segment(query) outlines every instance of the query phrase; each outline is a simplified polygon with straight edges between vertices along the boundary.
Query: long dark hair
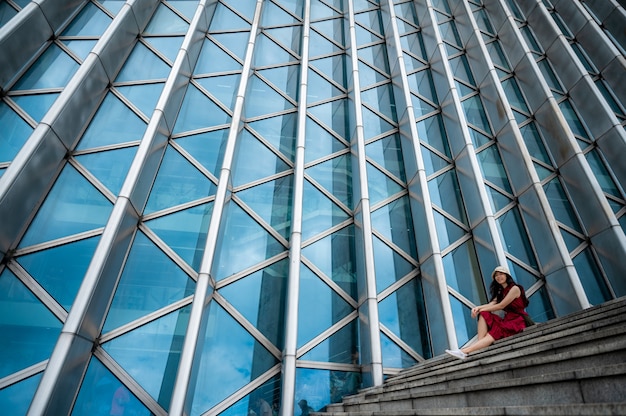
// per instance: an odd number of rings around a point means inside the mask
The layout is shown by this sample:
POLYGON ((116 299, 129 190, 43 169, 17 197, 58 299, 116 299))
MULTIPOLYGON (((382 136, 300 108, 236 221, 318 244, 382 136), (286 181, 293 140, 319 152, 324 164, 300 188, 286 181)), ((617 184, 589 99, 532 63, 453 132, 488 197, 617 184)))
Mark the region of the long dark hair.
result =
MULTIPOLYGON (((493 278, 490 286, 491 302, 495 299, 498 303, 501 302, 504 297, 504 288, 493 278)), ((513 285, 519 287, 521 292, 520 296, 523 301, 524 307, 528 306, 529 302, 525 294, 525 290, 521 285, 517 284, 509 274, 506 274, 507 278, 506 280, 507 286, 513 285)))

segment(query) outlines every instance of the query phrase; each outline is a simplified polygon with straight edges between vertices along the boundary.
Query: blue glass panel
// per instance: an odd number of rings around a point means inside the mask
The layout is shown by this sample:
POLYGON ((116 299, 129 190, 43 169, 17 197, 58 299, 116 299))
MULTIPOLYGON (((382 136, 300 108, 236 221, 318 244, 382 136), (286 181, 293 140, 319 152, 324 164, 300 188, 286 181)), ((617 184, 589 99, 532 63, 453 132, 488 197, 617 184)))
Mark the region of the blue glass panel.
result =
POLYGON ((378 45, 371 46, 359 50, 359 59, 362 59, 384 73, 389 74, 389 64, 387 58, 386 48, 384 44, 380 44, 378 45))
POLYGON ((92 357, 80 390, 71 414, 73 416, 95 416, 116 415, 149 416, 152 414, 100 361, 92 357))
POLYGON ((84 40, 63 40, 63 42, 80 60, 85 60, 95 45, 97 41, 95 40, 84 40))
POLYGON ((356 280, 356 264, 354 234, 354 227, 351 225, 316 242, 302 249, 302 255, 312 262, 323 273, 330 278, 349 295, 356 299, 357 295, 356 280))
POLYGON ((478 305, 486 303, 485 290, 476 255, 473 242, 471 240, 464 243, 443 257, 443 261, 444 271, 448 285, 460 293, 475 304, 478 305))
POLYGON ((219 260, 215 263, 213 274, 218 281, 222 279, 254 265, 286 250, 285 248, 264 229, 238 206, 234 203, 230 203, 226 210, 226 215, 222 240, 220 246, 219 260))
POLYGON ((395 282, 405 276, 415 268, 415 267, 390 247, 374 236, 373 238, 374 258, 376 277, 377 294, 381 292, 395 282))
POLYGON ((332 84, 313 70, 309 70, 308 75, 307 103, 314 103, 333 97, 346 95, 343 91, 332 84))
POLYGON ((510 193, 512 192, 505 169, 503 165, 502 160, 498 151, 497 146, 493 145, 486 148, 480 152, 477 156, 483 177, 491 183, 505 191, 510 193))
POLYGON ((420 118, 432 113, 438 109, 432 105, 424 100, 418 97, 413 94, 410 94, 411 101, 414 111, 415 117, 419 119, 420 118))
POLYGON ((535 322, 545 322, 552 319, 556 317, 552 309, 550 297, 545 286, 534 293, 529 299, 530 303, 526 310, 535 322))
POLYGON ((402 182, 406 181, 403 162, 400 139, 397 133, 368 144, 366 147, 366 153, 367 157, 375 161, 402 182))
POLYGON ((118 327, 155 311, 194 293, 195 282, 147 238, 142 232, 137 233, 125 265, 104 325, 103 332, 107 332, 118 327))
POLYGON ((622 196, 610 174, 599 155, 599 150, 597 151, 591 151, 585 154, 585 156, 595 176, 603 191, 609 194, 621 199, 622 196))
POLYGON ((498 41, 494 41, 486 45, 487 50, 494 64, 499 66, 507 70, 510 70, 510 67, 508 63, 505 55, 498 41))
POLYGON ((430 70, 426 69, 415 73, 407 77, 407 80, 411 89, 415 92, 429 100, 433 103, 437 104, 438 102, 436 93, 431 75, 430 70))
POLYGON ((379 232, 411 256, 416 257, 416 253, 415 242, 413 236, 413 227, 410 218, 411 218, 408 197, 404 196, 378 209, 372 213, 372 226, 379 232))
POLYGON ((131 375, 163 408, 167 409, 169 406, 180 356, 186 331, 191 307, 188 306, 165 316, 118 337, 102 345, 105 351, 131 375))
MULTIPOLYGON (((173 63, 175 60, 180 49, 180 47, 184 38, 181 36, 169 36, 167 37, 145 37, 144 39, 148 44, 152 46, 156 49, 168 59, 173 63)), ((194 8, 197 7, 197 3, 198 2, 194 1, 194 8)))
POLYGON ((239 0, 228 0, 223 2, 238 12, 249 21, 252 21, 253 17, 256 7, 255 7, 257 2, 253 0, 247 0, 243 1, 239 0))
POLYGON ((379 312, 379 321, 388 329, 415 351, 422 356, 430 356, 429 338, 427 331, 427 319, 424 307, 424 302, 421 285, 418 280, 414 279, 405 284, 393 293, 381 301, 378 306, 379 312))
POLYGON ((256 76, 252 76, 249 80, 248 87, 244 104, 244 113, 246 118, 253 118, 265 114, 279 112, 294 108, 294 106, 275 90, 256 76))
POLYGON ((551 180, 551 181, 544 185, 544 189, 552 210, 557 220, 573 229, 582 233, 579 222, 576 216, 561 184, 557 177, 551 180))
POLYGON ((273 415, 278 416, 280 411, 281 385, 281 376, 277 375, 238 401, 227 409, 219 414, 221 416, 263 415, 261 407, 270 406, 273 415))
POLYGON ((306 124, 306 137, 311 139, 306 140, 305 147, 305 162, 307 163, 336 152, 346 149, 347 146, 332 135, 309 117, 307 117, 306 124))
POLYGON ((120 92, 138 108, 145 116, 150 117, 154 111, 158 100, 161 94, 164 84, 162 83, 153 83, 149 84, 145 84, 129 86, 122 86, 115 88, 120 92))
MULTIPOLYGON (((509 260, 508 261, 508 267, 514 280, 525 288, 529 288, 537 282, 538 278, 527 270, 527 269, 509 260)), ((488 275, 484 275, 485 285, 486 286, 491 284, 491 277, 488 275)))
POLYGON ((336 43, 340 45, 345 46, 345 38, 344 23, 343 19, 329 19, 313 22, 312 21, 311 27, 315 28, 318 33, 324 34, 327 38, 331 39, 336 43))
POLYGON ((296 377, 294 415, 307 415, 311 412, 325 410, 325 406, 331 403, 331 395, 332 371, 315 369, 296 368, 296 377))
POLYGON ((140 140, 145 132, 146 124, 134 113, 116 97, 112 93, 108 93, 100 107, 80 141, 77 147, 78 151, 90 148, 140 140))
POLYGON ((0 130, 0 162, 8 162, 12 161, 34 129, 29 125, 20 117, 4 102, 0 102, 0 124, 2 127, 0 130))
POLYGON ((102 227, 104 226, 112 209, 112 203, 108 200, 68 163, 63 170, 34 219, 21 242, 20 247, 26 246, 102 227))
POLYGON ((467 219, 461 195, 461 191, 455 171, 448 171, 434 179, 429 181, 428 185, 432 203, 437 205, 462 223, 467 225, 467 219))
MULTIPOLYGON (((401 37, 400 41, 403 51, 414 54, 418 57, 428 61, 428 56, 427 56, 421 33, 413 33, 401 37)), ((416 69, 423 66, 418 63, 418 61, 416 61, 409 65, 409 69, 416 69)))
POLYGON ((187 19, 191 21, 195 13, 198 8, 198 0, 169 0, 167 3, 171 6, 177 11, 184 15, 187 19))
POLYGON ((228 130, 225 129, 179 138, 174 141, 178 144, 206 169, 216 176, 219 176, 219 170, 221 170, 225 144, 228 136, 228 130))
POLYGON ((465 235, 467 231, 463 229, 438 212, 434 210, 434 217, 436 228, 437 234, 439 241, 440 248, 443 249, 447 247, 465 235))
MULTIPOLYGON (((336 55, 319 59, 312 60, 310 64, 321 71, 330 79, 331 79, 341 86, 346 87, 345 55, 336 55)), ((367 70, 361 70, 362 67, 366 67, 373 71, 370 67, 359 62, 360 76, 362 86, 366 85, 364 81, 364 74, 367 70)), ((373 83, 384 80, 385 78, 381 76, 373 83)))
POLYGON ((270 266, 256 272, 225 287, 220 289, 220 293, 232 305, 251 323, 260 331, 279 349, 283 349, 284 323, 284 316, 287 287, 287 278, 289 271, 289 260, 282 260, 270 266))
POLYGON ((539 178, 542 182, 553 173, 553 171, 548 169, 541 165, 535 162, 533 165, 534 165, 536 171, 539 178))
POLYGON ((71 58, 59 47, 53 43, 47 49, 13 87, 14 90, 40 89, 49 88, 61 88, 66 86, 69 80, 78 68, 79 64, 71 58))
POLYGON ((248 124, 277 150, 292 161, 295 159, 295 152, 297 124, 297 113, 290 113, 279 116, 263 119, 248 124))
POLYGON ((242 61, 244 60, 245 54, 248 44, 249 36, 249 32, 237 32, 233 33, 229 33, 217 34, 212 35, 212 36, 218 44, 232 52, 238 58, 242 61))
POLYGON ((72 21, 66 29, 62 32, 62 36, 93 36, 98 37, 102 35, 112 21, 112 19, 96 6, 92 3, 88 3, 72 21))
POLYGON ((478 95, 475 95, 462 102, 467 122, 481 129, 487 133, 491 133, 491 131, 487 117, 482 103, 478 95))
POLYGON ((396 194, 405 190, 403 187, 376 168, 369 163, 367 163, 367 181, 370 200, 372 205, 376 204, 396 194))
POLYGON ((460 56, 450 59, 449 62, 455 78, 460 80, 471 86, 475 86, 476 84, 472 74, 470 68, 469 64, 465 55, 460 55, 460 56))
POLYGON ((195 386, 191 386, 193 393, 193 402, 191 408, 191 415, 196 416, 210 409, 227 397, 238 390, 275 365, 279 361, 272 355, 220 306, 213 301, 209 306, 206 330, 204 337, 200 361, 197 369, 198 373, 195 386))
POLYGON ((103 184, 115 195, 118 194, 126 177, 137 149, 136 147, 130 147, 110 151, 87 154, 74 157, 95 176, 103 184))
POLYGON ((304 5, 301 1, 297 0, 279 0, 275 2, 280 5, 285 9, 289 11, 294 15, 301 18, 304 12, 304 5))
POLYGON ((509 205, 513 201, 509 197, 491 187, 486 185, 485 187, 489 201, 493 211, 497 212, 509 205))
POLYGON ((193 201, 197 199, 204 198, 214 194, 216 188, 214 184, 179 153, 170 147, 168 147, 154 182, 144 213, 145 214, 193 201))
POLYGON ((341 137, 346 139, 348 126, 347 127, 346 104, 346 99, 340 99, 328 103, 315 106, 310 108, 308 111, 319 120, 327 127, 331 129, 341 137))
POLYGON ((340 200, 344 204, 351 209, 352 205, 352 186, 351 163, 351 159, 350 155, 342 155, 306 169, 306 173, 310 175, 315 181, 340 200))
POLYGON ((364 45, 372 43, 381 40, 381 38, 375 34, 367 30, 359 25, 355 25, 356 45, 364 45))
POLYGON ((100 4, 104 6, 110 12, 115 15, 119 12, 126 1, 122 0, 97 0, 100 4))
POLYGON ((579 246, 579 245, 583 243, 583 240, 576 236, 568 232, 563 229, 560 229, 563 238, 568 250, 570 253, 579 246))
POLYGON ((251 25, 243 18, 239 16, 228 8, 223 5, 218 3, 209 27, 211 33, 233 30, 237 29, 240 30, 249 30, 251 25))
POLYGON ((140 42, 138 42, 116 78, 117 82, 145 80, 157 80, 166 79, 171 69, 167 64, 140 42))
POLYGON ((299 348, 312 339, 320 334, 324 331, 344 318, 353 311, 353 308, 309 269, 303 265, 300 267, 300 286, 298 306, 298 329, 297 344, 299 348))
POLYGON ((270 37, 276 41, 284 48, 289 48, 289 50, 297 55, 300 55, 301 37, 302 37, 301 33, 302 29, 299 25, 295 26, 288 26, 270 29, 266 29, 265 32, 270 37))
POLYGON ((612 299, 612 296, 599 268, 595 260, 590 247, 588 247, 573 259, 573 262, 586 294, 589 301, 592 305, 598 305, 612 299))
POLYGON ((291 175, 272 181, 238 192, 237 196, 267 223, 279 232, 285 239, 289 239, 291 220, 291 209, 293 189, 292 184, 293 179, 291 175))
POLYGON ((459 346, 463 346, 465 344, 476 334, 477 330, 476 319, 471 317, 471 312, 470 308, 461 303, 458 299, 450 295, 449 298, 453 316, 455 332, 459 346))
POLYGON ((44 116, 57 98, 60 93, 51 93, 47 94, 41 94, 17 96, 10 97, 36 121, 40 121, 44 116))
POLYGON ((208 203, 162 217, 146 222, 149 227, 185 261, 194 268, 198 269, 204 252, 206 240, 206 236, 213 207, 212 203, 208 203))
POLYGON ((274 86, 280 89, 281 92, 296 101, 298 100, 299 85, 300 65, 287 65, 281 67, 263 70, 258 72, 274 86))
POLYGON ((527 148, 531 156, 538 160, 542 161, 548 165, 552 165, 551 161, 546 150, 545 146, 542 141, 535 123, 532 122, 519 129, 522 135, 527 148))
POLYGON ((343 51, 342 48, 333 43, 329 40, 314 30, 310 30, 310 36, 309 53, 310 57, 315 57, 328 55, 337 53, 343 51))
POLYGON ((338 15, 337 11, 320 1, 311 2, 310 17, 311 20, 320 20, 326 18, 334 17, 338 15))
POLYGON ((194 74, 207 74, 228 71, 241 70, 242 65, 216 45, 215 43, 207 39, 203 46, 194 70, 194 74))
POLYGON ((523 225, 522 220, 517 207, 515 207, 497 219, 497 223, 501 238, 504 244, 505 250, 532 267, 536 269, 537 265, 531 246, 531 245, 523 225))
POLYGON ((416 123, 419 138, 433 147, 445 156, 451 157, 448 141, 440 114, 438 114, 416 123))
POLYGON ((18 263, 50 294, 68 311, 72 305, 98 242, 100 237, 90 238, 52 248, 17 258, 18 263))
POLYGON ((417 361, 407 353, 382 332, 380 333, 381 345, 383 360, 383 368, 407 368, 417 364, 417 361))
POLYGON ((235 166, 233 176, 233 185, 238 186, 290 169, 288 165, 280 159, 246 130, 244 130, 239 139, 237 145, 237 151, 235 159, 235 166))
POLYGON ((305 202, 303 208, 303 216, 302 225, 303 241, 334 226, 344 221, 349 218, 348 214, 340 208, 306 180, 305 179, 303 197, 305 202))
POLYGON ((358 320, 354 320, 327 338, 305 354, 299 358, 300 360, 324 362, 330 362, 350 364, 359 364, 358 343, 358 320))
POLYGON ((0 390, 0 406, 3 410, 3 415, 8 416, 19 416, 26 415, 30 404, 40 381, 42 373, 40 373, 0 390))
POLYGON ((449 166, 451 162, 447 161, 436 154, 428 148, 423 145, 421 147, 421 151, 426 173, 427 177, 434 173, 444 168, 449 166))
POLYGON ((173 133, 176 133, 225 124, 230 121, 230 116, 226 113, 211 100, 192 84, 189 84, 179 113, 175 124, 173 133))
POLYGON ((524 98, 518 84, 514 78, 510 78, 501 82, 505 92, 510 105, 514 107, 527 113, 531 112, 530 111, 527 106, 524 98))
POLYGON ((578 116, 570 102, 566 100, 559 103, 559 107, 569 126, 574 134, 581 137, 585 139, 589 139, 589 135, 588 135, 582 122, 578 116))
POLYGON ((147 27, 145 28, 144 33, 149 34, 186 34, 189 24, 182 19, 162 3, 157 9, 147 27))
POLYGON ((6 269, 0 275, 0 315, 2 319, 0 326, 0 354, 2 358, 0 362, 0 379, 49 358, 60 332, 62 324, 17 278, 10 270, 6 269))
POLYGON ((17 11, 7 3, 0 3, 0 27, 1 27, 14 17, 17 13, 17 11))
POLYGON ((367 104, 373 109, 385 116, 392 121, 396 121, 397 117, 395 109, 395 102, 392 91, 391 84, 389 83, 362 92, 361 95, 363 103, 367 104))
POLYGON ((204 89, 228 108, 233 108, 240 80, 240 74, 235 74, 233 75, 229 75, 216 77, 202 78, 197 78, 195 79, 204 89))
MULTIPOLYGON (((355 21, 365 27, 377 33, 382 34, 383 30, 381 21, 379 11, 375 10, 377 11, 373 11, 355 14, 355 21)), ((367 2, 364 2, 365 8, 369 9, 373 6, 367 2)), ((355 10, 359 10, 359 8, 355 6, 355 10)))
POLYGON ((428 63, 421 60, 408 54, 405 54, 404 57, 405 68, 407 72, 408 73, 423 69, 425 69, 428 65, 428 63))

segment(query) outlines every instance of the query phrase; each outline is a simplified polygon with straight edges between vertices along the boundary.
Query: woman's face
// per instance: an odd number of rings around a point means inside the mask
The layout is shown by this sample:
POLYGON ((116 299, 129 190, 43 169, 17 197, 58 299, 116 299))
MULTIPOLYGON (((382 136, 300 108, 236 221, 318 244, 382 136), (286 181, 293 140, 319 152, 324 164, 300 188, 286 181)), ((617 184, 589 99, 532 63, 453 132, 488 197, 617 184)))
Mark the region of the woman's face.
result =
POLYGON ((494 276, 495 281, 501 285, 505 287, 506 286, 507 276, 505 273, 500 272, 496 272, 494 276))

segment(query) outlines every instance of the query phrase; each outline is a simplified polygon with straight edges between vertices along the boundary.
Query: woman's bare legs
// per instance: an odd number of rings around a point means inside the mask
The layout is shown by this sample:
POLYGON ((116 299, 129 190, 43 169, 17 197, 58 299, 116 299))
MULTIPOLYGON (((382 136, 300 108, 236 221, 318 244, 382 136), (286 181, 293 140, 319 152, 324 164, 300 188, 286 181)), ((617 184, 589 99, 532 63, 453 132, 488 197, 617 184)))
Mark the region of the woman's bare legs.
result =
POLYGON ((495 341, 493 337, 488 333, 488 328, 486 323, 483 317, 479 315, 478 326, 478 341, 471 345, 463 348, 460 350, 466 354, 486 347, 490 345, 495 341))

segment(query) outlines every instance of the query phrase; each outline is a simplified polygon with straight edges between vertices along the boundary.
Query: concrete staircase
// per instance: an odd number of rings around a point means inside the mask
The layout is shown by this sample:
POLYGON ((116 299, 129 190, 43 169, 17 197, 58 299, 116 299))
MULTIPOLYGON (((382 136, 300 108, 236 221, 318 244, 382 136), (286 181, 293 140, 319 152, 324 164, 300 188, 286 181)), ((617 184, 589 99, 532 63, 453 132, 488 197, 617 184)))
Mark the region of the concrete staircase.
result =
POLYGON ((350 416, 467 415, 626 415, 626 298, 621 298, 570 315, 533 326, 512 337, 497 341, 491 347, 471 355, 463 361, 444 355, 428 360, 387 379, 384 385, 361 390, 358 394, 345 397, 342 403, 329 405, 325 412, 316 415, 350 416))

